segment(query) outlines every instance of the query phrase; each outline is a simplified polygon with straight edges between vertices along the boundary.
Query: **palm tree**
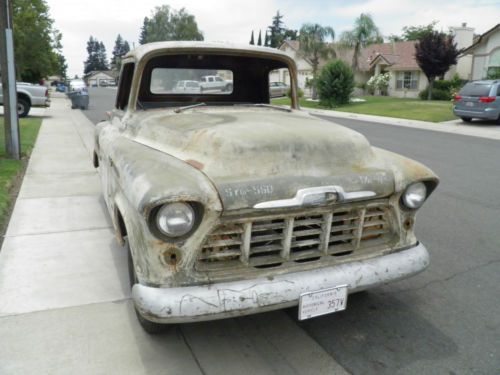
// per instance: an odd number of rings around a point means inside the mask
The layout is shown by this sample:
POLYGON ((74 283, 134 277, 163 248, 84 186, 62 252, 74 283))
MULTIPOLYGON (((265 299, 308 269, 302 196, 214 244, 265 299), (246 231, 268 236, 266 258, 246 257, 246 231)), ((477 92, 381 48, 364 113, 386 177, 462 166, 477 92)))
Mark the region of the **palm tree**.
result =
POLYGON ((335 34, 334 29, 328 26, 324 27, 318 24, 303 24, 300 30, 299 39, 299 47, 300 51, 305 58, 309 60, 312 66, 314 82, 312 86, 312 95, 313 99, 316 99, 316 90, 315 83, 317 76, 318 67, 321 59, 325 59, 330 56, 335 57, 335 52, 325 41, 330 37, 333 41, 335 34))
POLYGON ((358 70, 359 66, 358 61, 362 48, 363 48, 371 44, 382 43, 383 39, 371 16, 363 13, 355 20, 355 26, 353 30, 343 32, 340 37, 340 41, 339 46, 345 48, 349 48, 353 49, 352 68, 354 70, 358 70))

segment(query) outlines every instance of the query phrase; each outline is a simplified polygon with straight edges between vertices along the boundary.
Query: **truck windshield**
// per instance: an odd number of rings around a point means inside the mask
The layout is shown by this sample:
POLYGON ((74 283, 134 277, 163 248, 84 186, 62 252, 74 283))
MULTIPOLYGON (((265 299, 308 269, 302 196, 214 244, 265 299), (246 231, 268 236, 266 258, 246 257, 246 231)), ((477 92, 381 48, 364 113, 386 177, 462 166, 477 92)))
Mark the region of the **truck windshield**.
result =
POLYGON ((197 69, 167 68, 159 67, 152 70, 150 84, 150 90, 152 94, 164 94, 191 95, 195 94, 212 95, 230 95, 233 90, 233 73, 229 70, 216 70, 197 69), (208 75, 210 79, 206 79, 208 75))

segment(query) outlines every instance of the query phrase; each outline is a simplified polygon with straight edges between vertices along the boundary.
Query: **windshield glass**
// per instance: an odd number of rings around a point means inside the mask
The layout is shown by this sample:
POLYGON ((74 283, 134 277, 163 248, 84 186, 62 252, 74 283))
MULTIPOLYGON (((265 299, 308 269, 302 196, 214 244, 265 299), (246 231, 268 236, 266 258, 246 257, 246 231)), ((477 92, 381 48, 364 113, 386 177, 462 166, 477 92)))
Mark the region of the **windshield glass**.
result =
POLYGON ((161 67, 152 69, 150 88, 151 93, 156 94, 183 94, 190 95, 198 93, 213 95, 230 95, 233 90, 233 73, 229 70, 217 70, 168 68, 161 67), (205 76, 210 75, 211 79, 207 80, 205 76))

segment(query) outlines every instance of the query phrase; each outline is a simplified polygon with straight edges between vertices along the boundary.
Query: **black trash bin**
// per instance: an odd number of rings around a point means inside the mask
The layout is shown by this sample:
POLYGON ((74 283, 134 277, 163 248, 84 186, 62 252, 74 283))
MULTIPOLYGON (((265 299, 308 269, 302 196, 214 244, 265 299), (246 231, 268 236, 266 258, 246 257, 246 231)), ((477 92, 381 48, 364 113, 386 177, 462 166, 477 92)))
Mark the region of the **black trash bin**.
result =
POLYGON ((79 91, 74 91, 69 93, 68 95, 71 100, 71 108, 74 109, 79 108, 83 110, 88 109, 89 103, 89 96, 87 91, 83 90, 79 91))

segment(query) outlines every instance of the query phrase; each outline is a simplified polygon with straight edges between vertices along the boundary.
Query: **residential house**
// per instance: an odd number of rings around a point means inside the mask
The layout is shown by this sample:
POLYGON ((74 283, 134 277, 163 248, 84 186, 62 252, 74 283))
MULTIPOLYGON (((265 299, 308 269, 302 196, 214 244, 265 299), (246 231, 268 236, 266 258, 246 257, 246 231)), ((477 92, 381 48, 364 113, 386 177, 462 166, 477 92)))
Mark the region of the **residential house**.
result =
POLYGON ((118 78, 119 72, 114 70, 108 70, 106 71, 92 71, 85 75, 84 79, 88 86, 104 86, 113 83, 115 83, 118 78))
MULTIPOLYGON (((405 41, 376 44, 365 47, 361 52, 358 62, 359 67, 355 74, 355 79, 358 84, 366 83, 371 76, 381 73, 389 72, 391 77, 389 83, 388 96, 416 98, 419 92, 427 87, 428 81, 425 75, 418 65, 415 56, 415 41, 405 41)), ((465 50, 459 57, 456 65, 452 66, 445 76, 448 80, 455 74, 466 80, 473 80, 485 78, 488 72, 494 69, 500 69, 500 23, 473 41, 474 29, 464 23, 460 26, 450 28, 458 49, 465 50)), ((312 63, 301 54, 298 41, 285 41, 279 48, 295 60, 298 67, 298 86, 304 90, 306 80, 312 78, 312 63)), ((339 48, 332 44, 336 57, 351 65, 353 51, 339 48)), ((289 84, 288 72, 284 69, 271 73, 270 81, 281 81, 289 84)), ((319 70, 323 67, 327 61, 320 61, 319 70)))
POLYGON ((496 77, 500 76, 500 24, 497 25, 476 38, 470 46, 462 52, 462 58, 469 58, 472 60, 471 67, 471 79, 474 80, 484 79, 496 73, 496 77))

